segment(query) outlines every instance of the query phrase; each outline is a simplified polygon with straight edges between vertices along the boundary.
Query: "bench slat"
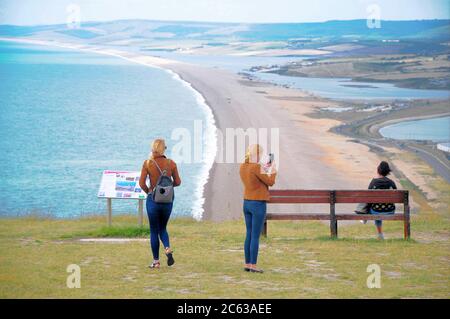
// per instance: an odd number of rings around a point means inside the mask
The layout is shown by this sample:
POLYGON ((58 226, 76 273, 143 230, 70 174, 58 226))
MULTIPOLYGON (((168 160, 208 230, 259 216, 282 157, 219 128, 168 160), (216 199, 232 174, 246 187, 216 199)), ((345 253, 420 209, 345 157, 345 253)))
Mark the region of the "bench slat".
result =
POLYGON ((394 197, 388 198, 390 197, 342 197, 338 199, 336 199, 336 203, 338 204, 363 203, 401 203, 404 201, 394 197))
POLYGON ((346 190, 337 190, 336 193, 336 203, 365 203, 403 203, 405 194, 405 192, 400 190, 362 190, 358 191, 346 190))
POLYGON ((336 216, 337 220, 404 220, 404 215, 399 213, 397 214, 393 214, 387 215, 389 214, 382 215, 378 215, 366 214, 362 215, 352 214, 337 214, 336 216))
POLYGON ((288 197, 276 196, 270 198, 269 203, 274 204, 283 204, 281 203, 290 204, 299 204, 303 203, 312 204, 319 204, 324 203, 329 204, 330 202, 330 198, 328 197, 299 197, 295 196, 288 197))
POLYGON ((270 196, 320 196, 329 197, 331 191, 329 190, 288 190, 272 189, 274 190, 269 190, 270 196))
MULTIPOLYGON (((330 220, 330 214, 314 213, 269 213, 265 216, 267 220, 330 220)), ((398 213, 396 214, 374 215, 368 214, 361 215, 353 214, 336 214, 337 220, 403 220, 404 218, 403 214, 398 213)))
POLYGON ((327 214, 308 214, 288 213, 269 213, 265 216, 267 220, 329 220, 331 215, 327 214))

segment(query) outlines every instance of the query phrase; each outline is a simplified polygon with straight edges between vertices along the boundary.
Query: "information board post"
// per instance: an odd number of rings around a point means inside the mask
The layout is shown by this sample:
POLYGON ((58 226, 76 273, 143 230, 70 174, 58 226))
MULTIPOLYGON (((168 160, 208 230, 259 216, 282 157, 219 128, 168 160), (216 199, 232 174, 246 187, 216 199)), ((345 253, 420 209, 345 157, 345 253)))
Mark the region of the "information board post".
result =
POLYGON ((141 228, 143 225, 143 204, 144 200, 143 199, 139 199, 138 202, 138 224, 141 228))
POLYGON ((112 224, 112 200, 111 198, 107 198, 107 213, 108 211, 107 222, 109 228, 112 224))

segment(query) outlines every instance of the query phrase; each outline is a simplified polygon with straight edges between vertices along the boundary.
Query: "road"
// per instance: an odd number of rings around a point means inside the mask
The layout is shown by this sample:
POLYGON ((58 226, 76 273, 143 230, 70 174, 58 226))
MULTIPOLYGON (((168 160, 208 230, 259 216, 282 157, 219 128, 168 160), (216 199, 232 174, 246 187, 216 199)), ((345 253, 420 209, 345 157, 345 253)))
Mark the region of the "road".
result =
POLYGON ((434 170, 437 174, 444 178, 449 184, 450 182, 450 166, 446 163, 429 152, 425 150, 412 146, 407 145, 409 146, 404 147, 415 153, 423 160, 429 164, 434 170))

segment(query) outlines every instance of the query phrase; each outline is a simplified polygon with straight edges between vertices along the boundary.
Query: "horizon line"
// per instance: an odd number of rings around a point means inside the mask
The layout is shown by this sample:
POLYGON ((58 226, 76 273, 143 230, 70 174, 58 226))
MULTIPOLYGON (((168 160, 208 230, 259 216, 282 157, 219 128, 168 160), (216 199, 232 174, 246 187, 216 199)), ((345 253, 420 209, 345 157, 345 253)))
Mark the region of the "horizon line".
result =
MULTIPOLYGON (((296 22, 240 22, 210 21, 188 20, 165 20, 153 19, 131 18, 123 18, 125 19, 107 20, 88 20, 84 22, 80 21, 81 25, 91 23, 109 23, 113 22, 134 21, 164 22, 193 23, 227 24, 246 25, 271 24, 313 24, 318 23, 354 21, 363 21, 368 20, 367 18, 349 19, 334 19, 318 21, 296 22)), ((42 24, 16 24, 0 23, 0 26, 32 27, 58 26, 62 25, 66 25, 67 23, 60 22, 62 23, 42 24)), ((402 19, 396 20, 380 19, 380 21, 389 22, 402 22, 425 21, 450 21, 450 17, 448 18, 420 19, 402 19)))

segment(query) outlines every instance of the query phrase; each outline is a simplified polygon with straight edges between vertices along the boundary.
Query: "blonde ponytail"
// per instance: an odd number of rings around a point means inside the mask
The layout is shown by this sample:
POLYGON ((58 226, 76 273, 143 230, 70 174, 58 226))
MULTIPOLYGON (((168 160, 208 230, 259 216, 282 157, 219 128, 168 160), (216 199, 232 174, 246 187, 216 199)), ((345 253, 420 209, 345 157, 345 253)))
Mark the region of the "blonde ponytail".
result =
POLYGON ((251 162, 253 158, 255 163, 259 161, 259 157, 260 155, 263 151, 262 147, 258 144, 253 144, 248 147, 245 156, 245 163, 251 163, 251 162))

